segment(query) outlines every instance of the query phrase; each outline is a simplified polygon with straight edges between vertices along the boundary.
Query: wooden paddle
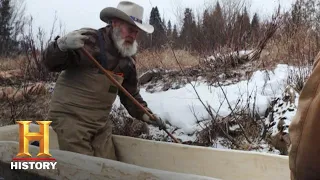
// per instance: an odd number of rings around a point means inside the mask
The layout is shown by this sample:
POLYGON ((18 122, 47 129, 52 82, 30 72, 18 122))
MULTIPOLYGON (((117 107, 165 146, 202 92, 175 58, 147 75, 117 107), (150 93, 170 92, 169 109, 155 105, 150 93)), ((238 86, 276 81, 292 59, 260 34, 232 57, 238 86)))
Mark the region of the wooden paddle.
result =
MULTIPOLYGON (((136 105, 146 113, 151 119, 156 120, 154 116, 133 97, 117 80, 116 81, 112 75, 112 72, 105 70, 100 64, 85 48, 81 48, 82 51, 88 56, 90 60, 92 60, 99 69, 104 72, 104 73, 119 89, 128 97, 133 101, 135 105, 136 105)), ((181 143, 169 132, 165 129, 163 130, 177 143, 181 143)))

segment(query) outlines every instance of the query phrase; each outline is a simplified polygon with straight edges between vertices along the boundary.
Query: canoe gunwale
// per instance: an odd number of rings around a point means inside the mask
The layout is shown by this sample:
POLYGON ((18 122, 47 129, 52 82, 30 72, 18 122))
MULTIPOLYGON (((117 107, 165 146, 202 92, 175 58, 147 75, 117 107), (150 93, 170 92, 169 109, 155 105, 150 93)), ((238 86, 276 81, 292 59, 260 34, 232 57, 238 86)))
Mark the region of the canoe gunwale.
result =
MULTIPOLYGON (((222 149, 190 145, 180 144, 168 142, 155 141, 119 135, 113 135, 113 140, 120 163, 136 166, 143 169, 175 173, 186 175, 202 176, 220 179, 229 180, 237 179, 240 180, 248 179, 267 180, 271 179, 278 180, 290 180, 288 157, 281 155, 238 150, 222 149)), ((0 144, 8 141, 18 142, 18 124, 5 127, 0 127, 0 144)), ((54 131, 50 127, 50 149, 54 152, 64 152, 56 149, 58 149, 57 137, 54 131)), ((38 125, 34 124, 30 124, 30 131, 39 131, 38 125)), ((83 160, 84 155, 78 156, 76 152, 71 156, 76 156, 83 160)), ((35 148, 33 145, 29 148, 35 148)), ((97 157, 91 157, 92 160, 97 157)))

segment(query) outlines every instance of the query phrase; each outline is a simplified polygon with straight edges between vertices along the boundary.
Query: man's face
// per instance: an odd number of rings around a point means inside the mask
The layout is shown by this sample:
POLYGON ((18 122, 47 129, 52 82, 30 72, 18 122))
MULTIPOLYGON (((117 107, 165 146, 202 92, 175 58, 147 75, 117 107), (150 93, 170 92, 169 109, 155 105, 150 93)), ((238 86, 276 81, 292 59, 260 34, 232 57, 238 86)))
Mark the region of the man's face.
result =
POLYGON ((120 52, 123 56, 131 56, 135 54, 136 54, 137 50, 138 44, 136 39, 139 32, 139 30, 137 27, 123 21, 119 20, 113 20, 112 22, 113 30, 112 37, 115 43, 115 45, 120 52))
POLYGON ((120 20, 115 20, 113 24, 113 27, 119 28, 121 37, 124 41, 124 45, 132 45, 136 39, 139 32, 139 31, 138 27, 135 26, 120 20))

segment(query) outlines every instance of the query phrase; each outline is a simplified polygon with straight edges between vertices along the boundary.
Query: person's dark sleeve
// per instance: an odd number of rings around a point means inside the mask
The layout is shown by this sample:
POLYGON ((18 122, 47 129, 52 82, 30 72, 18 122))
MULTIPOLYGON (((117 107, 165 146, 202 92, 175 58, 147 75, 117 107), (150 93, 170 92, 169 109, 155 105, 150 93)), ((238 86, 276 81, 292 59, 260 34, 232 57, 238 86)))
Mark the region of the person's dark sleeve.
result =
POLYGON ((43 52, 41 57, 41 61, 47 69, 51 72, 59 72, 63 70, 72 65, 76 65, 79 58, 79 55, 74 51, 68 51, 64 52, 59 49, 56 41, 54 41, 50 43, 43 52))
MULTIPOLYGON (((124 78, 124 80, 122 84, 125 89, 144 107, 151 113, 153 112, 148 108, 148 104, 144 100, 141 95, 140 93, 140 89, 138 86, 138 82, 137 71, 135 65, 132 65, 131 67, 126 74, 127 74, 124 78)), ((144 111, 134 104, 132 100, 123 93, 124 92, 119 91, 118 95, 119 95, 121 103, 122 103, 132 117, 142 120, 142 117, 144 113, 144 111)))

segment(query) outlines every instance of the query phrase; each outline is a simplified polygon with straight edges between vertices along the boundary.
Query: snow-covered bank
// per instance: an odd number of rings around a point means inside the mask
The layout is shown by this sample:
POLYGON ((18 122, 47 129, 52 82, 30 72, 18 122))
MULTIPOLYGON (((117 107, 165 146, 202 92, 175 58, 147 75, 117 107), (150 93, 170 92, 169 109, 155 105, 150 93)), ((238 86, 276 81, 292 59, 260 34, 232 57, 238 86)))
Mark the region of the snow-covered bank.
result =
MULTIPOLYGON (((150 108, 161 117, 169 122, 172 126, 169 127, 175 136, 185 141, 196 141, 197 138, 195 133, 203 129, 197 124, 197 120, 208 119, 209 115, 198 98, 195 91, 196 90, 201 99, 205 104, 211 106, 216 112, 220 108, 218 114, 221 116, 229 115, 231 111, 228 107, 228 103, 225 99, 223 92, 224 91, 229 102, 233 109, 239 100, 242 106, 246 105, 249 100, 251 111, 255 106, 255 109, 264 120, 265 124, 271 127, 270 130, 273 136, 279 132, 278 124, 281 120, 284 128, 284 132, 288 133, 287 129, 295 113, 298 102, 299 94, 291 89, 288 90, 288 77, 291 71, 297 68, 283 64, 279 64, 273 71, 256 71, 249 80, 245 80, 234 84, 220 87, 208 86, 204 81, 193 82, 195 89, 189 84, 179 89, 172 89, 165 91, 151 93, 147 92, 145 88, 141 88, 141 94, 148 103, 150 108), (271 112, 267 110, 272 102, 274 103, 271 112), (293 99, 293 101, 285 101, 289 98, 293 99), (291 93, 294 97, 289 97, 291 93)), ((166 133, 151 126, 150 133, 155 137, 165 137, 166 133)), ((267 152, 268 148, 266 144, 260 144, 262 148, 261 152, 267 152)), ((217 140, 218 144, 212 146, 214 147, 223 148, 217 140)), ((119 100, 116 104, 119 105, 119 100)))
POLYGON ((218 113, 219 115, 224 116, 229 114, 230 110, 226 101, 222 102, 225 99, 224 97, 223 90, 225 93, 231 106, 234 107, 239 98, 244 106, 250 97, 251 109, 254 103, 254 98, 248 96, 255 96, 256 91, 256 102, 255 106, 260 115, 263 116, 269 106, 271 99, 282 95, 287 84, 288 70, 295 68, 282 64, 276 67, 274 71, 268 71, 268 73, 261 71, 256 71, 249 81, 242 81, 232 85, 226 86, 222 86, 223 92, 220 87, 211 87, 202 82, 192 82, 195 83, 195 91, 189 83, 183 88, 174 90, 170 90, 163 92, 149 93, 143 88, 141 88, 141 94, 148 103, 150 108, 161 117, 169 121, 174 126, 182 129, 183 133, 190 134, 194 132, 196 125, 196 121, 195 114, 198 119, 207 119, 208 115, 204 107, 201 103, 196 94, 196 90, 202 100, 206 105, 208 104, 217 111, 222 103, 222 105, 218 113))

